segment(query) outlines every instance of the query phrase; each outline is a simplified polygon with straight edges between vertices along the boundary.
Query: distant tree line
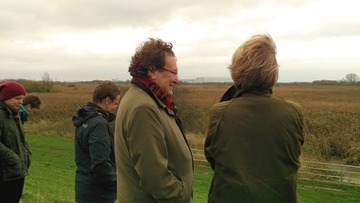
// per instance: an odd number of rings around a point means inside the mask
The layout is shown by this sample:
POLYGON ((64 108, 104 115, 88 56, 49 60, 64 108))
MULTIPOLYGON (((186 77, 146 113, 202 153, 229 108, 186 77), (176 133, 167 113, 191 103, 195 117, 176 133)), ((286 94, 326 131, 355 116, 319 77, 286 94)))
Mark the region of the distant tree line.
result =
POLYGON ((51 77, 49 73, 45 72, 42 76, 42 81, 29 80, 25 79, 15 79, 24 86, 27 92, 52 92, 55 84, 51 77))
POLYGON ((346 74, 345 77, 338 81, 336 80, 319 80, 313 81, 313 84, 319 84, 330 85, 347 84, 356 85, 360 85, 360 79, 358 75, 354 73, 348 73, 350 74, 346 74))
POLYGON ((341 80, 349 83, 354 83, 359 82, 359 76, 357 74, 353 73, 350 73, 346 75, 344 79, 341 80))

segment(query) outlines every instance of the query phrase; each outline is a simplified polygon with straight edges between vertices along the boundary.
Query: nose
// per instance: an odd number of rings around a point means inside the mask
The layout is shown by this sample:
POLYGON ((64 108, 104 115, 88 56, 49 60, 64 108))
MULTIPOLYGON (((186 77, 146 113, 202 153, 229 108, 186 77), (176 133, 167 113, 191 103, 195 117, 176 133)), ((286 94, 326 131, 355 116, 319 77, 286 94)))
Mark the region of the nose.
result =
POLYGON ((175 75, 174 79, 174 83, 177 84, 179 83, 179 79, 177 75, 175 75))

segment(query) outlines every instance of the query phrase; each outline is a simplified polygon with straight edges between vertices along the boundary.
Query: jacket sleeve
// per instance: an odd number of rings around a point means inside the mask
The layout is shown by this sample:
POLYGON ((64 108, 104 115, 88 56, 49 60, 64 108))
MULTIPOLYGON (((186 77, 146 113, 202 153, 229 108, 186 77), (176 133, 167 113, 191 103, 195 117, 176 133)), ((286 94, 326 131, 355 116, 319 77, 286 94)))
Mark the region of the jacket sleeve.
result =
POLYGON ((92 131, 89 135, 89 152, 91 160, 91 168, 92 172, 95 177, 96 181, 102 184, 110 190, 114 190, 116 186, 116 178, 115 167, 110 158, 112 151, 111 136, 106 122, 98 122, 92 131))
POLYGON ((210 109, 209 118, 209 124, 206 137, 205 136, 204 151, 205 157, 210 165, 213 170, 214 168, 216 163, 214 157, 214 149, 213 144, 215 141, 217 128, 222 114, 223 112, 224 103, 227 103, 225 102, 221 102, 223 103, 216 104, 210 109))
POLYGON ((144 105, 137 108, 133 113, 130 126, 129 137, 129 152, 136 171, 139 177, 140 181, 139 183, 143 190, 150 194, 159 202, 186 202, 185 199, 190 195, 191 191, 185 191, 183 180, 171 172, 168 168, 168 157, 165 133, 156 110, 144 105))

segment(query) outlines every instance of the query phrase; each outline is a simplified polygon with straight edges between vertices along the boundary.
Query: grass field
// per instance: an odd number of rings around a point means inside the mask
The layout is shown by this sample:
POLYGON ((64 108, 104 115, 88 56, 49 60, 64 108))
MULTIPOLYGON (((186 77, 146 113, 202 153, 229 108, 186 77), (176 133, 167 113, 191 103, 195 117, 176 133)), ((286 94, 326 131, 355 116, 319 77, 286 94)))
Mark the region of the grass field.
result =
MULTIPOLYGON (((49 136, 43 136, 32 134, 27 134, 27 139, 32 148, 33 153, 32 158, 32 164, 30 170, 30 175, 26 178, 24 191, 22 199, 22 203, 61 203, 74 202, 74 177, 75 173, 74 152, 74 146, 73 139, 69 137, 49 136)), ((301 202, 306 203, 336 203, 359 202, 360 198, 360 187, 356 186, 342 185, 323 182, 319 182, 304 180, 299 180, 298 191, 301 202)), ((207 193, 211 182, 212 172, 207 166, 197 164, 195 168, 194 187, 194 194, 193 203, 205 203, 207 200, 207 193)))
MULTIPOLYGON (((356 165, 360 165, 360 86, 340 85, 286 84, 280 84, 275 86, 273 90, 274 94, 281 97, 298 103, 303 107, 305 124, 304 129, 305 141, 302 152, 304 158, 309 159, 315 159, 321 161, 329 161, 343 164, 356 165)), ((32 92, 28 93, 39 96, 42 102, 41 109, 32 115, 30 121, 26 123, 25 127, 27 132, 35 134, 54 136, 72 137, 74 131, 71 119, 78 106, 85 104, 91 100, 93 91, 97 83, 61 83, 57 84, 53 91, 49 93, 32 92)), ((206 133, 208 122, 208 115, 210 107, 219 100, 230 84, 179 84, 175 90, 174 96, 174 100, 179 110, 178 112, 183 124, 184 129, 187 134, 195 134, 203 139, 206 133)), ((123 95, 129 87, 129 83, 120 83, 123 95)), ((202 143, 201 139, 197 147, 202 147, 202 143)), ((191 141, 192 145, 198 144, 191 141)))

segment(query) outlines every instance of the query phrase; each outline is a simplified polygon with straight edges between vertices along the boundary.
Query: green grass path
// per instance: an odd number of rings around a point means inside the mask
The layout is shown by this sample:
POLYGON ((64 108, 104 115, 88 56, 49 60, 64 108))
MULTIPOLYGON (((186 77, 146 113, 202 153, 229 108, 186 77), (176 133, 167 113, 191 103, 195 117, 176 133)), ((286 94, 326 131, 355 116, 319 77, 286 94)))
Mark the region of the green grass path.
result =
MULTIPOLYGON (((30 175, 26 178, 25 183, 24 191, 22 199, 22 203, 60 203, 75 202, 74 197, 74 177, 75 173, 74 152, 74 143, 72 138, 54 137, 34 135, 28 134, 27 139, 32 148, 32 164, 30 170, 30 175)), ((320 182, 305 180, 299 180, 298 189, 299 196, 302 203, 346 203, 355 202, 360 203, 360 187, 320 182)), ((194 193, 193 203, 206 203, 207 199, 207 195, 212 175, 212 171, 206 166, 199 164, 195 166, 194 193)))

